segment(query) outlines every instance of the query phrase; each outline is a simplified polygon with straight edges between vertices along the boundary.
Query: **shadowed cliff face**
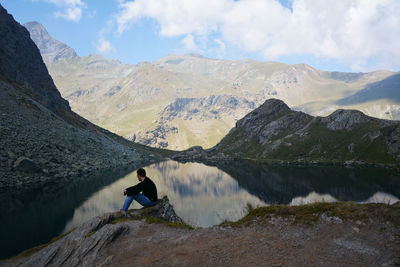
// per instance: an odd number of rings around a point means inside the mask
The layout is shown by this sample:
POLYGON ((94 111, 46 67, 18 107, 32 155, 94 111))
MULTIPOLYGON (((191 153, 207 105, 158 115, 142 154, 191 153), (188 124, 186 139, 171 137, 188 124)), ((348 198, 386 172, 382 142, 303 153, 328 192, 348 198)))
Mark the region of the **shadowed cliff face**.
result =
POLYGON ((47 70, 39 51, 35 44, 30 38, 29 32, 22 26, 18 23, 14 21, 13 17, 0 5, 0 57, 0 77, 16 85, 17 88, 54 112, 58 113, 62 110, 70 110, 68 102, 62 98, 47 70))

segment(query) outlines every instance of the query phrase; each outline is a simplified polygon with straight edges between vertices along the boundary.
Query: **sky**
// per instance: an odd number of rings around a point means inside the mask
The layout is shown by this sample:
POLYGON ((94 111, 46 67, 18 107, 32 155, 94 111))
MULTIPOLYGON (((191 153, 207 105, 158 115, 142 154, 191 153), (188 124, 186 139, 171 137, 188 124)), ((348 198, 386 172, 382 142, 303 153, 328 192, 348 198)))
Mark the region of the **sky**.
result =
POLYGON ((381 69, 400 71, 400 0, 134 0, 0 0, 1 5, 20 23, 37 21, 43 25, 53 37, 75 49, 79 56, 85 56, 91 54, 101 54, 107 58, 116 59, 126 64, 134 64, 145 61, 153 62, 169 54, 197 53, 209 58, 226 59, 252 59, 262 61, 275 61, 291 64, 304 63, 323 70, 351 72, 363 72, 381 69))

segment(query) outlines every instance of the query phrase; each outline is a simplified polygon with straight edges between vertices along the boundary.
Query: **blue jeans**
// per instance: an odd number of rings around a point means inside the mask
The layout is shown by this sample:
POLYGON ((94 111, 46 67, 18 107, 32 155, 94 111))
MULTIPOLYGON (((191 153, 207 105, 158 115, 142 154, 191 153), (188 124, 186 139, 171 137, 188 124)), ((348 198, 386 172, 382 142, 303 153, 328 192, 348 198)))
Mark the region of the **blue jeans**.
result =
POLYGON ((152 206, 153 204, 153 203, 149 198, 144 195, 140 193, 132 196, 127 196, 125 200, 124 204, 122 208, 122 211, 127 211, 133 200, 135 200, 140 204, 145 207, 152 206))

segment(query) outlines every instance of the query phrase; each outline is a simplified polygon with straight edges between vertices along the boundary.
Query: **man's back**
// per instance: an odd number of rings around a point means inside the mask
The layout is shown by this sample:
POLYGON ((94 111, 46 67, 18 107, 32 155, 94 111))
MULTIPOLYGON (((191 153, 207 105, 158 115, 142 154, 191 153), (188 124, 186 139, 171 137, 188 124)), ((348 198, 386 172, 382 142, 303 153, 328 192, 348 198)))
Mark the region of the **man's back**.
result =
POLYGON ((154 183, 150 178, 146 176, 144 180, 138 184, 134 186, 130 187, 126 189, 128 197, 129 196, 135 195, 141 192, 153 202, 157 200, 157 191, 156 187, 154 183))
POLYGON ((146 177, 143 181, 144 184, 145 182, 143 193, 146 196, 152 201, 156 201, 158 197, 157 196, 157 191, 156 187, 154 183, 150 178, 146 177))

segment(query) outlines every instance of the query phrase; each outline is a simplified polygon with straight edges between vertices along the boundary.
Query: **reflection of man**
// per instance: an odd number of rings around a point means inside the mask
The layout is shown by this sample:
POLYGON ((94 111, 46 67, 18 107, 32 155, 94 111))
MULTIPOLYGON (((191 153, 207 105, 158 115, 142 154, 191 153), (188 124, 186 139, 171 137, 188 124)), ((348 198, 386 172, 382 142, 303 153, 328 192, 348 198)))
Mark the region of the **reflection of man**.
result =
POLYGON ((140 204, 145 207, 154 205, 157 200, 157 191, 156 187, 154 183, 150 178, 146 177, 146 172, 143 168, 137 169, 137 177, 140 183, 134 186, 124 189, 124 195, 127 195, 122 209, 120 213, 125 214, 133 200, 134 199, 140 204))

